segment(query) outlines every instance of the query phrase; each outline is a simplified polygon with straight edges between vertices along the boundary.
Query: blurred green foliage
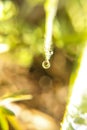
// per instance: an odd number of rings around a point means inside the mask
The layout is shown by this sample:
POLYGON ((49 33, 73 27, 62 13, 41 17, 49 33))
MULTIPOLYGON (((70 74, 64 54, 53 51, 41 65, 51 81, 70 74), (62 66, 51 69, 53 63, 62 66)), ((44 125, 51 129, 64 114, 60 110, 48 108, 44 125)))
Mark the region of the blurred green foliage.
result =
MULTIPOLYGON (((23 1, 17 0, 3 0, 1 1, 0 2, 0 45, 5 44, 8 46, 7 50, 5 49, 10 55, 13 61, 23 66, 28 67, 30 66, 32 62, 35 55, 40 55, 40 54, 44 55, 44 50, 43 52, 44 47, 45 25, 44 19, 45 19, 44 15, 45 13, 44 8, 44 4, 45 0, 21 0, 23 1), (37 17, 38 21, 37 19, 38 23, 33 22, 37 17), (38 8, 41 7, 38 11, 35 10, 38 8), (34 18, 31 20, 32 16, 34 18)), ((87 0, 60 0, 59 3, 58 7, 58 11, 53 24, 53 42, 56 47, 65 49, 68 54, 69 55, 73 57, 78 57, 83 47, 84 47, 87 36, 87 0)), ((13 119, 13 127, 14 125, 15 120, 13 117, 13 113, 6 108, 1 105, 0 108, 0 126, 1 126, 3 130, 7 130, 9 129, 8 125, 7 116, 10 123, 13 119)), ((79 118, 80 119, 75 121, 77 122, 84 122, 83 118, 79 118)), ((0 47, 0 52, 1 54, 3 48, 0 47)), ((73 79, 74 81, 75 75, 75 74, 74 74, 73 79)), ((84 100, 83 105, 84 105, 86 100, 84 100)), ((73 129, 71 125, 70 130, 73 129)), ((3 50, 3 53, 7 53, 3 50)), ((17 130, 21 128, 16 128, 17 130)), ((14 126, 17 126, 17 122, 16 125, 14 126)), ((87 110, 82 110, 85 111, 87 110)))
MULTIPOLYGON (((1 1, 0 4, 0 10, 2 10, 2 12, 0 14, 0 43, 6 44, 10 47, 9 52, 14 60, 14 62, 18 63, 24 66, 28 66, 32 63, 34 55, 42 54, 44 55, 43 49, 44 47, 44 37, 45 33, 44 26, 45 25, 44 20, 44 16, 40 21, 40 23, 38 20, 38 24, 33 24, 26 19, 29 15, 34 15, 31 13, 35 13, 33 10, 40 5, 42 5, 44 9, 44 0, 40 1, 40 0, 32 2, 31 0, 26 0, 22 1, 20 5, 19 5, 17 1, 16 2, 8 0, 9 1, 1 1)), ((59 7, 58 12, 55 18, 53 30, 53 41, 56 46, 60 48, 64 48, 67 52, 70 55, 75 57, 79 55, 81 49, 84 45, 84 41, 86 40, 87 33, 86 29, 87 31, 87 2, 86 0, 80 1, 82 0, 70 0, 72 1, 66 0, 65 4, 64 1, 63 0, 61 1, 62 5, 61 7, 60 4, 60 0, 59 3, 59 7)), ((43 13, 43 10, 40 10, 37 12, 42 11, 43 13)), ((36 18, 37 16, 39 20, 39 18, 37 15, 36 18)))

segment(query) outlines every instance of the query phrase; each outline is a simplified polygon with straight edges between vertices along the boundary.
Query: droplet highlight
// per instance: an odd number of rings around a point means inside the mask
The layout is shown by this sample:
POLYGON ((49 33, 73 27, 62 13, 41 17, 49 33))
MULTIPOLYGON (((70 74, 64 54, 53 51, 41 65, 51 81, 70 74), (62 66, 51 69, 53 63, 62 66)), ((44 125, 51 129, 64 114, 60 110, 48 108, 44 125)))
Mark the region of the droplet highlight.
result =
POLYGON ((42 66, 44 69, 49 69, 50 67, 50 62, 48 60, 44 60, 46 61, 43 61, 42 66))
POLYGON ((53 50, 50 50, 49 53, 51 57, 53 54, 53 50))

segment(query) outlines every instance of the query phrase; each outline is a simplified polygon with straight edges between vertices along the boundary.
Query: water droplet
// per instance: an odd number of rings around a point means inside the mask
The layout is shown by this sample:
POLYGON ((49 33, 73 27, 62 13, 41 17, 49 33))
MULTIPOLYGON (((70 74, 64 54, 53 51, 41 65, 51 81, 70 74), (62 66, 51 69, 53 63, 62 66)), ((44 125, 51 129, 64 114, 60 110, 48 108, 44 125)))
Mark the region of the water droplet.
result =
POLYGON ((50 62, 48 60, 44 60, 46 61, 43 61, 42 66, 44 69, 49 69, 50 67, 50 62))
POLYGON ((50 55, 53 55, 53 51, 51 50, 49 51, 50 55))

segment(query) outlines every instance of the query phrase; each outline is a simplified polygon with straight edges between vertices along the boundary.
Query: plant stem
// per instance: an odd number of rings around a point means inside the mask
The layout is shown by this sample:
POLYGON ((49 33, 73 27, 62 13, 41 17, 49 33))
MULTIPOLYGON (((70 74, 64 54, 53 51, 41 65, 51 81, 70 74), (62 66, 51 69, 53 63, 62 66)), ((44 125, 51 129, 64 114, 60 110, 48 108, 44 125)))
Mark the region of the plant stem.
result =
POLYGON ((46 17, 45 26, 45 37, 44 41, 45 47, 44 45, 45 53, 45 58, 46 62, 47 63, 43 64, 43 66, 46 70, 46 65, 44 64, 48 63, 46 64, 51 64, 47 61, 49 61, 52 54, 53 54, 51 50, 52 42, 52 35, 53 23, 56 13, 58 5, 58 0, 46 0, 45 5, 44 5, 46 17))
POLYGON ((82 129, 86 130, 87 128, 87 42, 86 45, 83 50, 82 54, 79 61, 79 67, 77 75, 73 85, 72 93, 69 100, 69 105, 68 103, 67 109, 65 113, 64 119, 62 125, 62 130, 81 130, 79 129, 83 130, 82 129))

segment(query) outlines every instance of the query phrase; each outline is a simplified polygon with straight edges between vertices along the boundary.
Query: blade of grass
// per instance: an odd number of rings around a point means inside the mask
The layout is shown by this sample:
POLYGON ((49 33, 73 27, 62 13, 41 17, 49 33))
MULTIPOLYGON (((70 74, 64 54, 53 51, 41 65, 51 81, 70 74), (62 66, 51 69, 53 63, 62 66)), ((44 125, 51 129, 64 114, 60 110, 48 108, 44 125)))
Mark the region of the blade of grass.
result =
MULTIPOLYGON (((21 125, 18 120, 17 120, 15 116, 9 116, 11 115, 7 116, 7 118, 9 122, 14 129, 15 130, 23 130, 22 126, 21 125)), ((6 130, 6 129, 5 128, 5 130, 6 130)))
POLYGON ((1 130, 9 130, 9 127, 8 122, 6 118, 1 109, 0 110, 0 126, 1 130))

